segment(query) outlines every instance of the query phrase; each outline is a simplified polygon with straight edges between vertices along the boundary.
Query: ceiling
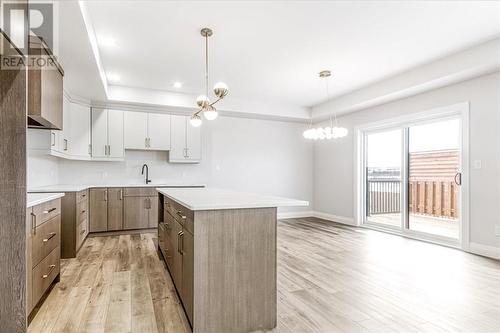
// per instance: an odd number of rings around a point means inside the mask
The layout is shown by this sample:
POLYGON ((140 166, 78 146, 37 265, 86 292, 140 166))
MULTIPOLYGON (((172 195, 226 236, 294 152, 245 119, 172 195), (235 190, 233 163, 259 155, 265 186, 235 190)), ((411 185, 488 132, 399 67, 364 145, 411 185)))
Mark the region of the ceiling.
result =
POLYGON ((320 70, 331 69, 333 73, 330 83, 330 97, 335 97, 463 49, 500 36, 500 2, 437 1, 413 2, 375 1, 367 2, 313 1, 87 1, 86 5, 97 39, 114 38, 115 45, 99 44, 99 52, 105 72, 120 75, 120 80, 115 84, 132 87, 197 94, 203 93, 204 42, 198 31, 205 26, 214 29, 214 35, 210 40, 211 85, 219 81, 227 82, 234 98, 262 100, 308 107, 326 101, 325 84, 316 76, 320 70), (182 88, 173 88, 176 81, 183 83, 182 88))

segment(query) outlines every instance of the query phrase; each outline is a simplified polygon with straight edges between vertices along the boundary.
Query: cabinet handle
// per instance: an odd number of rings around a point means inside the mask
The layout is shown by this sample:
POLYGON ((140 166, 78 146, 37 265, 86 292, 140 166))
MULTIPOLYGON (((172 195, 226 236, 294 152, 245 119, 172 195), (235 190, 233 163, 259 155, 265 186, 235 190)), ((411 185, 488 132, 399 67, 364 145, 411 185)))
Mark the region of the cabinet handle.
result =
POLYGON ((58 208, 53 207, 55 208, 52 208, 48 210, 43 211, 44 214, 48 214, 56 210, 58 208))
POLYGON ((183 220, 187 218, 185 214, 184 216, 181 211, 177 211, 177 213, 176 214, 183 219, 183 220))
POLYGON ((46 243, 55 236, 57 235, 55 234, 57 233, 53 232, 49 234, 48 237, 43 239, 42 242, 45 243, 46 243))
POLYGON ((108 201, 108 193, 106 189, 104 192, 104 201, 108 201))
POLYGON ((181 231, 180 237, 181 245, 180 254, 183 255, 184 253, 184 232, 181 231))
POLYGON ((151 148, 151 138, 148 138, 148 148, 151 148))
POLYGON ((180 238, 182 231, 179 231, 177 235, 177 242, 178 240, 177 244, 178 246, 177 245, 177 250, 180 254, 181 253, 180 248, 180 238))
POLYGON ((51 132, 51 146, 55 146, 55 133, 53 132, 51 132))
POLYGON ((84 229, 82 230, 81 230, 80 234, 83 234, 87 231, 84 229))
POLYGON ((111 147, 112 146, 108 145, 108 156, 112 155, 111 154, 111 147))
POLYGON ((33 232, 33 234, 36 234, 36 213, 35 215, 32 211, 31 213, 31 225, 33 232))
POLYGON ((49 272, 48 270, 47 274, 42 275, 42 278, 45 279, 48 277, 56 266, 57 265, 52 264, 54 265, 50 265, 49 268, 49 272))
POLYGON ((188 151, 189 151, 189 148, 186 148, 186 158, 190 158, 188 151))
POLYGON ((145 148, 148 148, 148 139, 146 136, 145 141, 145 148))
POLYGON ((120 189, 119 196, 119 200, 123 200, 123 189, 120 189))
POLYGON ((90 143, 88 146, 88 154, 91 155, 92 155, 92 146, 90 143))
POLYGON ((68 140, 66 139, 64 139, 64 150, 67 151, 68 149, 68 140))
POLYGON ((82 210, 81 212, 82 214, 85 213, 85 210, 82 210))

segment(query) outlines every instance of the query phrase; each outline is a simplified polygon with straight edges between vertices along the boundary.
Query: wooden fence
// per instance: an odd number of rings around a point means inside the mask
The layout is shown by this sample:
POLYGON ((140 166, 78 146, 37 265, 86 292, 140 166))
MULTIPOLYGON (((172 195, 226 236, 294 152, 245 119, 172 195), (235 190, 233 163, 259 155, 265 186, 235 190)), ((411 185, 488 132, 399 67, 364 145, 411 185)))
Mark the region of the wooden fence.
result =
MULTIPOLYGON (((458 171, 459 161, 459 152, 455 150, 447 150, 443 151, 410 153, 410 168, 408 194, 409 212, 415 214, 426 215, 435 217, 458 218, 458 203, 459 187, 455 182, 455 177, 458 171)), ((397 213, 401 212, 401 182, 397 180, 378 179, 374 178, 368 180, 368 215, 375 214, 397 213)))

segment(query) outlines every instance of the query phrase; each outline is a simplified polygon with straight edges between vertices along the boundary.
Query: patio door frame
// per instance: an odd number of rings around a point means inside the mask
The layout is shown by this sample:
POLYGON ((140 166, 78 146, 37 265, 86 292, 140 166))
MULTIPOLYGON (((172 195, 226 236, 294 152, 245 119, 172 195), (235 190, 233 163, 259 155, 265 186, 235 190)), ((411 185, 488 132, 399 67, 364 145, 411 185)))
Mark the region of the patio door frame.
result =
POLYGON ((356 178, 354 195, 355 209, 354 213, 356 224, 359 226, 396 234, 406 237, 458 248, 468 251, 470 239, 469 230, 469 103, 465 102, 398 117, 387 120, 375 122, 356 127, 355 132, 356 138, 355 142, 356 146, 355 162, 356 168, 356 178), (409 171, 408 155, 409 145, 409 127, 449 119, 460 119, 460 171, 462 175, 462 182, 459 188, 459 239, 457 240, 437 235, 430 234, 409 229, 408 187, 409 171), (384 131, 396 130, 401 129, 402 134, 401 179, 401 207, 403 208, 400 228, 385 226, 367 221, 366 206, 366 176, 367 148, 366 135, 384 131))

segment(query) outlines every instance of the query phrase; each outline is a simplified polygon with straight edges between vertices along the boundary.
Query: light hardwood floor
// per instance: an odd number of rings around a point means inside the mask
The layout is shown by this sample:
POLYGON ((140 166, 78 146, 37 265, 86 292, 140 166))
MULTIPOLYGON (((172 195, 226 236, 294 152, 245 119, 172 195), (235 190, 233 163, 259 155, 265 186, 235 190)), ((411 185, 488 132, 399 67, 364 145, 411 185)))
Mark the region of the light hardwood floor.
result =
MULTIPOLYGON (((465 253, 460 251, 364 229, 353 228, 313 218, 281 220, 278 224, 278 326, 275 332, 500 332, 500 262, 465 253)), ((54 288, 29 327, 29 332, 191 332, 168 273, 156 253, 156 236, 152 234, 131 235, 88 238, 76 259, 63 260, 61 282, 54 288)))

